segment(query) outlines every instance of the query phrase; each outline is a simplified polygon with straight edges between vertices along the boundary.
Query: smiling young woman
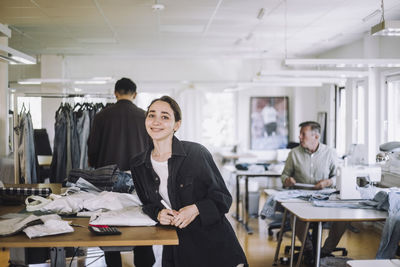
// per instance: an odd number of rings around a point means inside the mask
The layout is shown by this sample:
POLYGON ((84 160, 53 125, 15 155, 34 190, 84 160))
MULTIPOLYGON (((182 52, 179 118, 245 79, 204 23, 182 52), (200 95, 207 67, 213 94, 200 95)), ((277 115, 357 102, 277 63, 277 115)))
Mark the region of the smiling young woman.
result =
POLYGON ((152 144, 148 150, 136 156, 131 163, 131 171, 137 193, 143 204, 143 211, 162 225, 170 225, 176 227, 179 240, 179 246, 163 246, 162 267, 172 266, 179 267, 201 267, 205 266, 218 267, 247 266, 247 259, 226 216, 232 203, 232 198, 217 167, 214 162, 210 153, 204 146, 196 143, 178 140, 174 135, 181 125, 181 111, 179 105, 170 96, 164 96, 158 99, 153 100, 147 110, 145 123, 146 129, 152 140, 152 144), (166 203, 170 208, 165 208, 161 202, 166 203))

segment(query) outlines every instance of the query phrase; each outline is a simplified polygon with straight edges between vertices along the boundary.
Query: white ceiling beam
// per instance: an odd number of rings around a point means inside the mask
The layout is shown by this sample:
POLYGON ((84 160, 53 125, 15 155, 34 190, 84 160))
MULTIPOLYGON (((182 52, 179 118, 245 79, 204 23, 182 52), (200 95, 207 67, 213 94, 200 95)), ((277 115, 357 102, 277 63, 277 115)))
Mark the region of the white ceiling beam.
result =
POLYGON ((8 27, 8 26, 5 25, 0 23, 0 36, 5 36, 9 38, 11 38, 11 31, 8 27))

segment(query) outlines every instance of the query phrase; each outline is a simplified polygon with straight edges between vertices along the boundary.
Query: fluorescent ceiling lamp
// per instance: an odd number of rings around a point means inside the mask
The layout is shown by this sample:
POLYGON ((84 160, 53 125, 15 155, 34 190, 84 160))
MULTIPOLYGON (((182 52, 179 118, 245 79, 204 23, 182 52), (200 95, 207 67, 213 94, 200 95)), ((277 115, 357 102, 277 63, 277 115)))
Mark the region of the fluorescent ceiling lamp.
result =
POLYGON ((272 82, 260 82, 254 83, 256 82, 242 83, 238 83, 239 88, 240 87, 258 87, 256 88, 263 87, 320 87, 324 84, 323 83, 316 81, 310 81, 302 82, 296 81, 298 82, 286 81, 278 81, 272 82))
POLYGON ((28 79, 20 80, 16 83, 23 85, 27 85, 42 84, 63 84, 68 83, 71 81, 68 79, 62 79, 52 78, 42 79, 38 78, 40 79, 28 79))
POLYGON ((42 83, 41 81, 37 81, 29 80, 31 81, 27 80, 22 80, 24 81, 19 81, 16 83, 23 85, 38 85, 42 83))
POLYGON ((386 21, 384 20, 379 23, 371 28, 371 35, 376 36, 400 36, 400 21, 396 20, 390 21, 386 21))
POLYGON ((16 50, 4 45, 0 45, 0 53, 1 57, 0 58, 6 60, 12 64, 36 64, 36 60, 35 58, 16 50))
POLYGON ((368 71, 357 71, 335 70, 285 70, 271 71, 265 70, 260 72, 260 76, 271 77, 277 76, 290 77, 333 77, 348 78, 353 77, 360 78, 368 76, 368 71))
POLYGON ((101 80, 82 80, 78 81, 75 81, 73 82, 74 84, 83 85, 85 84, 90 85, 90 84, 95 85, 105 84, 109 81, 101 80))
POLYGON ((299 85, 320 84, 343 84, 346 82, 346 78, 327 77, 257 77, 259 78, 255 78, 253 82, 258 83, 260 82, 265 83, 270 83, 275 84, 277 83, 282 84, 289 83, 294 85, 301 84, 299 85))
POLYGON ((17 81, 19 82, 17 83, 19 84, 29 85, 36 84, 66 84, 70 83, 77 84, 89 84, 87 85, 94 84, 92 85, 101 84, 105 84, 113 81, 114 80, 110 77, 97 77, 90 79, 74 80, 70 79, 50 78, 27 79, 17 81))
POLYGON ((400 59, 396 58, 388 59, 373 58, 367 59, 363 58, 359 59, 360 58, 348 59, 323 59, 307 58, 305 59, 286 59, 285 62, 286 65, 299 66, 326 66, 342 68, 347 67, 361 68, 374 67, 400 67, 400 59))

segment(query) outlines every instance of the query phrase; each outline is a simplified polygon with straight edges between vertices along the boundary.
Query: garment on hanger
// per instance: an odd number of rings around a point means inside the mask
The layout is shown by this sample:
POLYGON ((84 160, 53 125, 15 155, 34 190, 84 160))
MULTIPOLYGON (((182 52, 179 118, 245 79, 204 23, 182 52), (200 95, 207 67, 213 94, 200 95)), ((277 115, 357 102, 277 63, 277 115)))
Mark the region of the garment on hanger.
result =
POLYGON ((33 127, 32 120, 30 112, 26 110, 24 103, 23 105, 20 114, 17 115, 16 127, 13 129, 18 137, 17 139, 18 145, 17 144, 18 149, 17 149, 20 172, 19 182, 21 183, 32 184, 37 183, 37 170, 36 157, 34 145, 33 127))
POLYGON ((87 157, 87 141, 90 131, 92 119, 93 119, 95 114, 101 110, 105 106, 101 103, 92 104, 94 103, 83 102, 85 103, 78 103, 73 106, 68 103, 62 103, 56 112, 55 119, 55 127, 54 150, 51 166, 50 182, 61 183, 68 177, 69 173, 72 169, 89 169, 87 157))

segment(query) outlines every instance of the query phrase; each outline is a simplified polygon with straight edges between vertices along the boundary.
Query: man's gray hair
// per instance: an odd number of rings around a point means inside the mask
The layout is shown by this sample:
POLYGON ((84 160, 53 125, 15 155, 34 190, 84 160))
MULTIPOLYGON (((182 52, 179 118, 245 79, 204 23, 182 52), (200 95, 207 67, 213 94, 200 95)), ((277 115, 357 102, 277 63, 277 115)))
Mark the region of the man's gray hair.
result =
POLYGON ((304 127, 310 126, 311 130, 312 131, 319 134, 320 136, 321 132, 321 127, 319 123, 314 121, 306 121, 301 123, 300 122, 299 127, 303 128, 304 127))

